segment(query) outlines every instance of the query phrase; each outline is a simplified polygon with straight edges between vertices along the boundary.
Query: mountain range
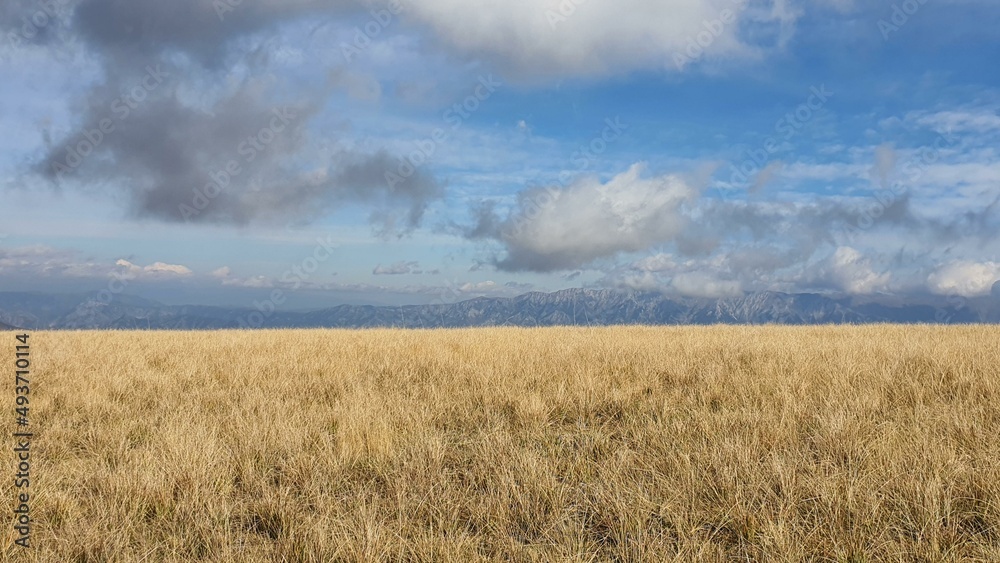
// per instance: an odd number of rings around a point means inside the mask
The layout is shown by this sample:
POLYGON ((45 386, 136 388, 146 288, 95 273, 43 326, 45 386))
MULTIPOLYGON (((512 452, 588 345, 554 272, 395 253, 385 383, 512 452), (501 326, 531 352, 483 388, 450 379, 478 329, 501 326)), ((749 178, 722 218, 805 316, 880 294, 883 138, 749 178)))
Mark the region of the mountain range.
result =
POLYGON ((762 292, 722 298, 679 298, 658 293, 594 289, 569 289, 550 293, 530 293, 510 298, 479 298, 445 304, 394 306, 368 306, 346 305, 312 311, 259 311, 255 309, 193 305, 166 305, 136 296, 118 294, 110 303, 100 300, 97 294, 0 293, 0 324, 27 329, 179 329, 279 328, 369 328, 380 327, 427 328, 455 327, 649 324, 647 325, 710 324, 971 323, 1000 323, 1000 299, 996 295, 976 298, 926 296, 906 299, 890 296, 847 296, 762 292))

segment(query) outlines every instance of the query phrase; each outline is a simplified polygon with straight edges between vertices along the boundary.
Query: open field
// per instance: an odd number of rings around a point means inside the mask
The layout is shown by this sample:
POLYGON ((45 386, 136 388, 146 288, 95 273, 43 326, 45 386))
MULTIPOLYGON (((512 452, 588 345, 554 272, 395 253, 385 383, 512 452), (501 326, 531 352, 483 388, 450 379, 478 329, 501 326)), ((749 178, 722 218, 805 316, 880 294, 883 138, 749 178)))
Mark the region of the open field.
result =
MULTIPOLYGON (((34 545, 28 553, 6 542, 4 555, 11 560, 64 561, 532 561, 1000 561, 1000 327, 740 327, 489 329, 439 331, 35 332, 31 338, 34 372, 32 389, 34 545)), ((13 455, 8 446, 2 465, 4 498, 13 499, 13 455)), ((4 333, 6 353, 13 365, 14 334, 4 333)), ((11 381, 3 395, 13 408, 11 381)))

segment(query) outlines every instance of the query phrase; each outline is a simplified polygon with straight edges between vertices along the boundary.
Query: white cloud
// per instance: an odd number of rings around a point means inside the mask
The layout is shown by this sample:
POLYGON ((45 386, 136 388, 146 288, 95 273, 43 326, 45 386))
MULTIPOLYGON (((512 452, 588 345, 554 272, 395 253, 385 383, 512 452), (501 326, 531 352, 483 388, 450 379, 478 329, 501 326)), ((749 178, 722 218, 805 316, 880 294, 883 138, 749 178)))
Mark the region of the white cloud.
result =
POLYGON ((972 297, 990 294, 992 286, 1000 279, 1000 263, 990 261, 986 262, 956 261, 941 267, 930 275, 927 280, 927 286, 934 293, 945 295, 957 295, 965 297, 972 297))
MULTIPOLYGON (((895 281, 892 271, 877 272, 872 261, 864 252, 850 246, 839 246, 831 254, 812 263, 811 259, 820 257, 819 252, 797 255, 773 256, 772 260, 764 259, 754 273, 759 284, 753 284, 752 290, 768 290, 792 292, 833 290, 854 295, 865 295, 888 292, 892 289, 895 281)), ((875 253, 869 248, 865 248, 866 252, 875 253)))
POLYGON ((231 276, 232 272, 231 268, 227 266, 223 266, 211 272, 208 276, 219 279, 223 279, 227 278, 231 276))
POLYGON ((31 276, 76 278, 99 277, 107 275, 109 271, 108 266, 90 261, 79 261, 75 256, 77 252, 58 249, 42 245, 34 245, 25 247, 7 248, 0 248, 0 274, 7 276, 31 276))
POLYGON ((979 109, 953 110, 941 111, 934 113, 919 112, 908 115, 908 119, 912 119, 916 124, 927 127, 936 131, 952 133, 963 132, 986 133, 1000 130, 1000 116, 992 109, 977 108, 979 109))
POLYGON ((497 288, 497 284, 493 281, 488 280, 483 282, 473 283, 471 282, 463 284, 457 288, 463 293, 488 293, 492 292, 497 288))
POLYGON ((186 277, 192 275, 193 272, 188 268, 182 265, 167 264, 162 262, 156 262, 147 266, 139 266, 121 258, 116 264, 123 279, 151 278, 160 277, 186 277))
POLYGON ((839 247, 826 263, 826 276, 840 289, 851 294, 869 294, 886 290, 891 280, 891 273, 887 272, 880 274, 875 273, 870 260, 865 257, 856 249, 849 247, 839 247))
POLYGON ((83 261, 76 259, 77 251, 53 248, 41 245, 7 249, 0 248, 0 274, 71 278, 103 278, 114 273, 123 279, 129 280, 138 279, 157 279, 189 277, 194 273, 185 266, 158 262, 145 266, 140 266, 123 259, 117 260, 113 266, 105 262, 83 261))
POLYGON ((645 68, 678 68, 674 55, 684 55, 689 59, 756 56, 761 50, 740 40, 740 28, 759 23, 779 24, 776 37, 769 39, 771 43, 781 43, 788 37, 798 13, 788 7, 786 0, 769 0, 766 5, 730 0, 620 0, 616 2, 576 0, 434 0, 414 3, 406 9, 408 15, 429 25, 440 39, 461 52, 494 60, 504 68, 506 76, 513 73, 536 77, 610 74, 645 68))
POLYGON ((302 288, 313 289, 325 289, 327 285, 318 281, 311 281, 298 279, 282 282, 272 277, 264 275, 259 275, 248 277, 242 277, 234 275, 232 270, 228 265, 217 269, 210 273, 209 277, 214 278, 220 281, 222 286, 242 288, 259 289, 265 289, 279 287, 295 290, 302 288))
POLYGON ((565 188, 524 192, 519 211, 508 220, 502 230, 502 238, 508 249, 508 257, 499 265, 506 269, 540 271, 577 268, 600 258, 612 257, 618 253, 643 250, 654 244, 671 240, 679 234, 687 223, 680 211, 681 205, 695 197, 698 193, 677 176, 669 175, 643 179, 644 164, 635 164, 627 171, 602 184, 595 178, 587 178, 565 188))
POLYGON ((192 271, 188 268, 182 265, 174 265, 161 262, 156 262, 153 264, 145 267, 144 269, 147 273, 158 274, 170 274, 182 276, 188 276, 192 274, 192 271))
POLYGON ((716 298, 736 296, 741 295, 743 290, 739 281, 717 279, 707 273, 701 272, 691 272, 675 275, 671 282, 671 287, 680 295, 690 297, 716 298))
POLYGON ((636 270, 646 272, 661 272, 670 271, 676 268, 677 264, 673 259, 672 255, 663 253, 658 253, 639 260, 632 264, 631 267, 636 270))
POLYGON ((269 277, 260 275, 248 278, 227 278, 222 281, 222 285, 227 286, 258 289, 265 288, 271 288, 275 287, 275 280, 269 277))
POLYGON ((913 177, 911 184, 933 188, 953 188, 959 185, 968 185, 988 190, 993 190, 1000 180, 1000 162, 970 162, 966 163, 947 163, 935 164, 919 169, 919 173, 913 177))

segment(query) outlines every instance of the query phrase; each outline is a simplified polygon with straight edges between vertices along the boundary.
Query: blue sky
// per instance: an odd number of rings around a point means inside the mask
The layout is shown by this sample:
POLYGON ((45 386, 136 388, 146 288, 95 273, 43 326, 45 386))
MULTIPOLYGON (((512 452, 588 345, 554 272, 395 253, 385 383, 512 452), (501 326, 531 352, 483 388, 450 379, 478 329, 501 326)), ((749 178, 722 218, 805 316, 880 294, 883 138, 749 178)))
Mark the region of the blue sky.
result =
POLYGON ((426 303, 577 287, 635 288, 677 295, 715 297, 765 290, 851 294, 984 296, 1000 278, 1000 161, 999 6, 987 0, 876 1, 824 0, 515 1, 509 2, 296 0, 182 1, 18 0, 0 7, 0 290, 66 291, 116 289, 172 302, 248 305, 282 289, 292 309, 347 303, 426 303))

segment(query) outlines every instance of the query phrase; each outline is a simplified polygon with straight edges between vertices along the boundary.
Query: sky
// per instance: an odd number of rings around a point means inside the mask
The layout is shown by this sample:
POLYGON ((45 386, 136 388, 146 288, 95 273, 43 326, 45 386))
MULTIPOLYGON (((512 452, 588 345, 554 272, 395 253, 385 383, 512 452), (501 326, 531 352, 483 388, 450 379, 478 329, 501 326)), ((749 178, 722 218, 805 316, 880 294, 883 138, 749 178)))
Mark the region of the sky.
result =
POLYGON ((1000 6, 993 0, 507 0, 130 0, 5 0, 0 15, 0 291, 129 293, 173 303, 249 306, 270 299, 280 307, 304 309, 339 304, 437 303, 580 287, 636 289, 687 297, 728 297, 759 291, 901 296, 930 295, 973 297, 1000 291, 1000 239, 1000 6))

